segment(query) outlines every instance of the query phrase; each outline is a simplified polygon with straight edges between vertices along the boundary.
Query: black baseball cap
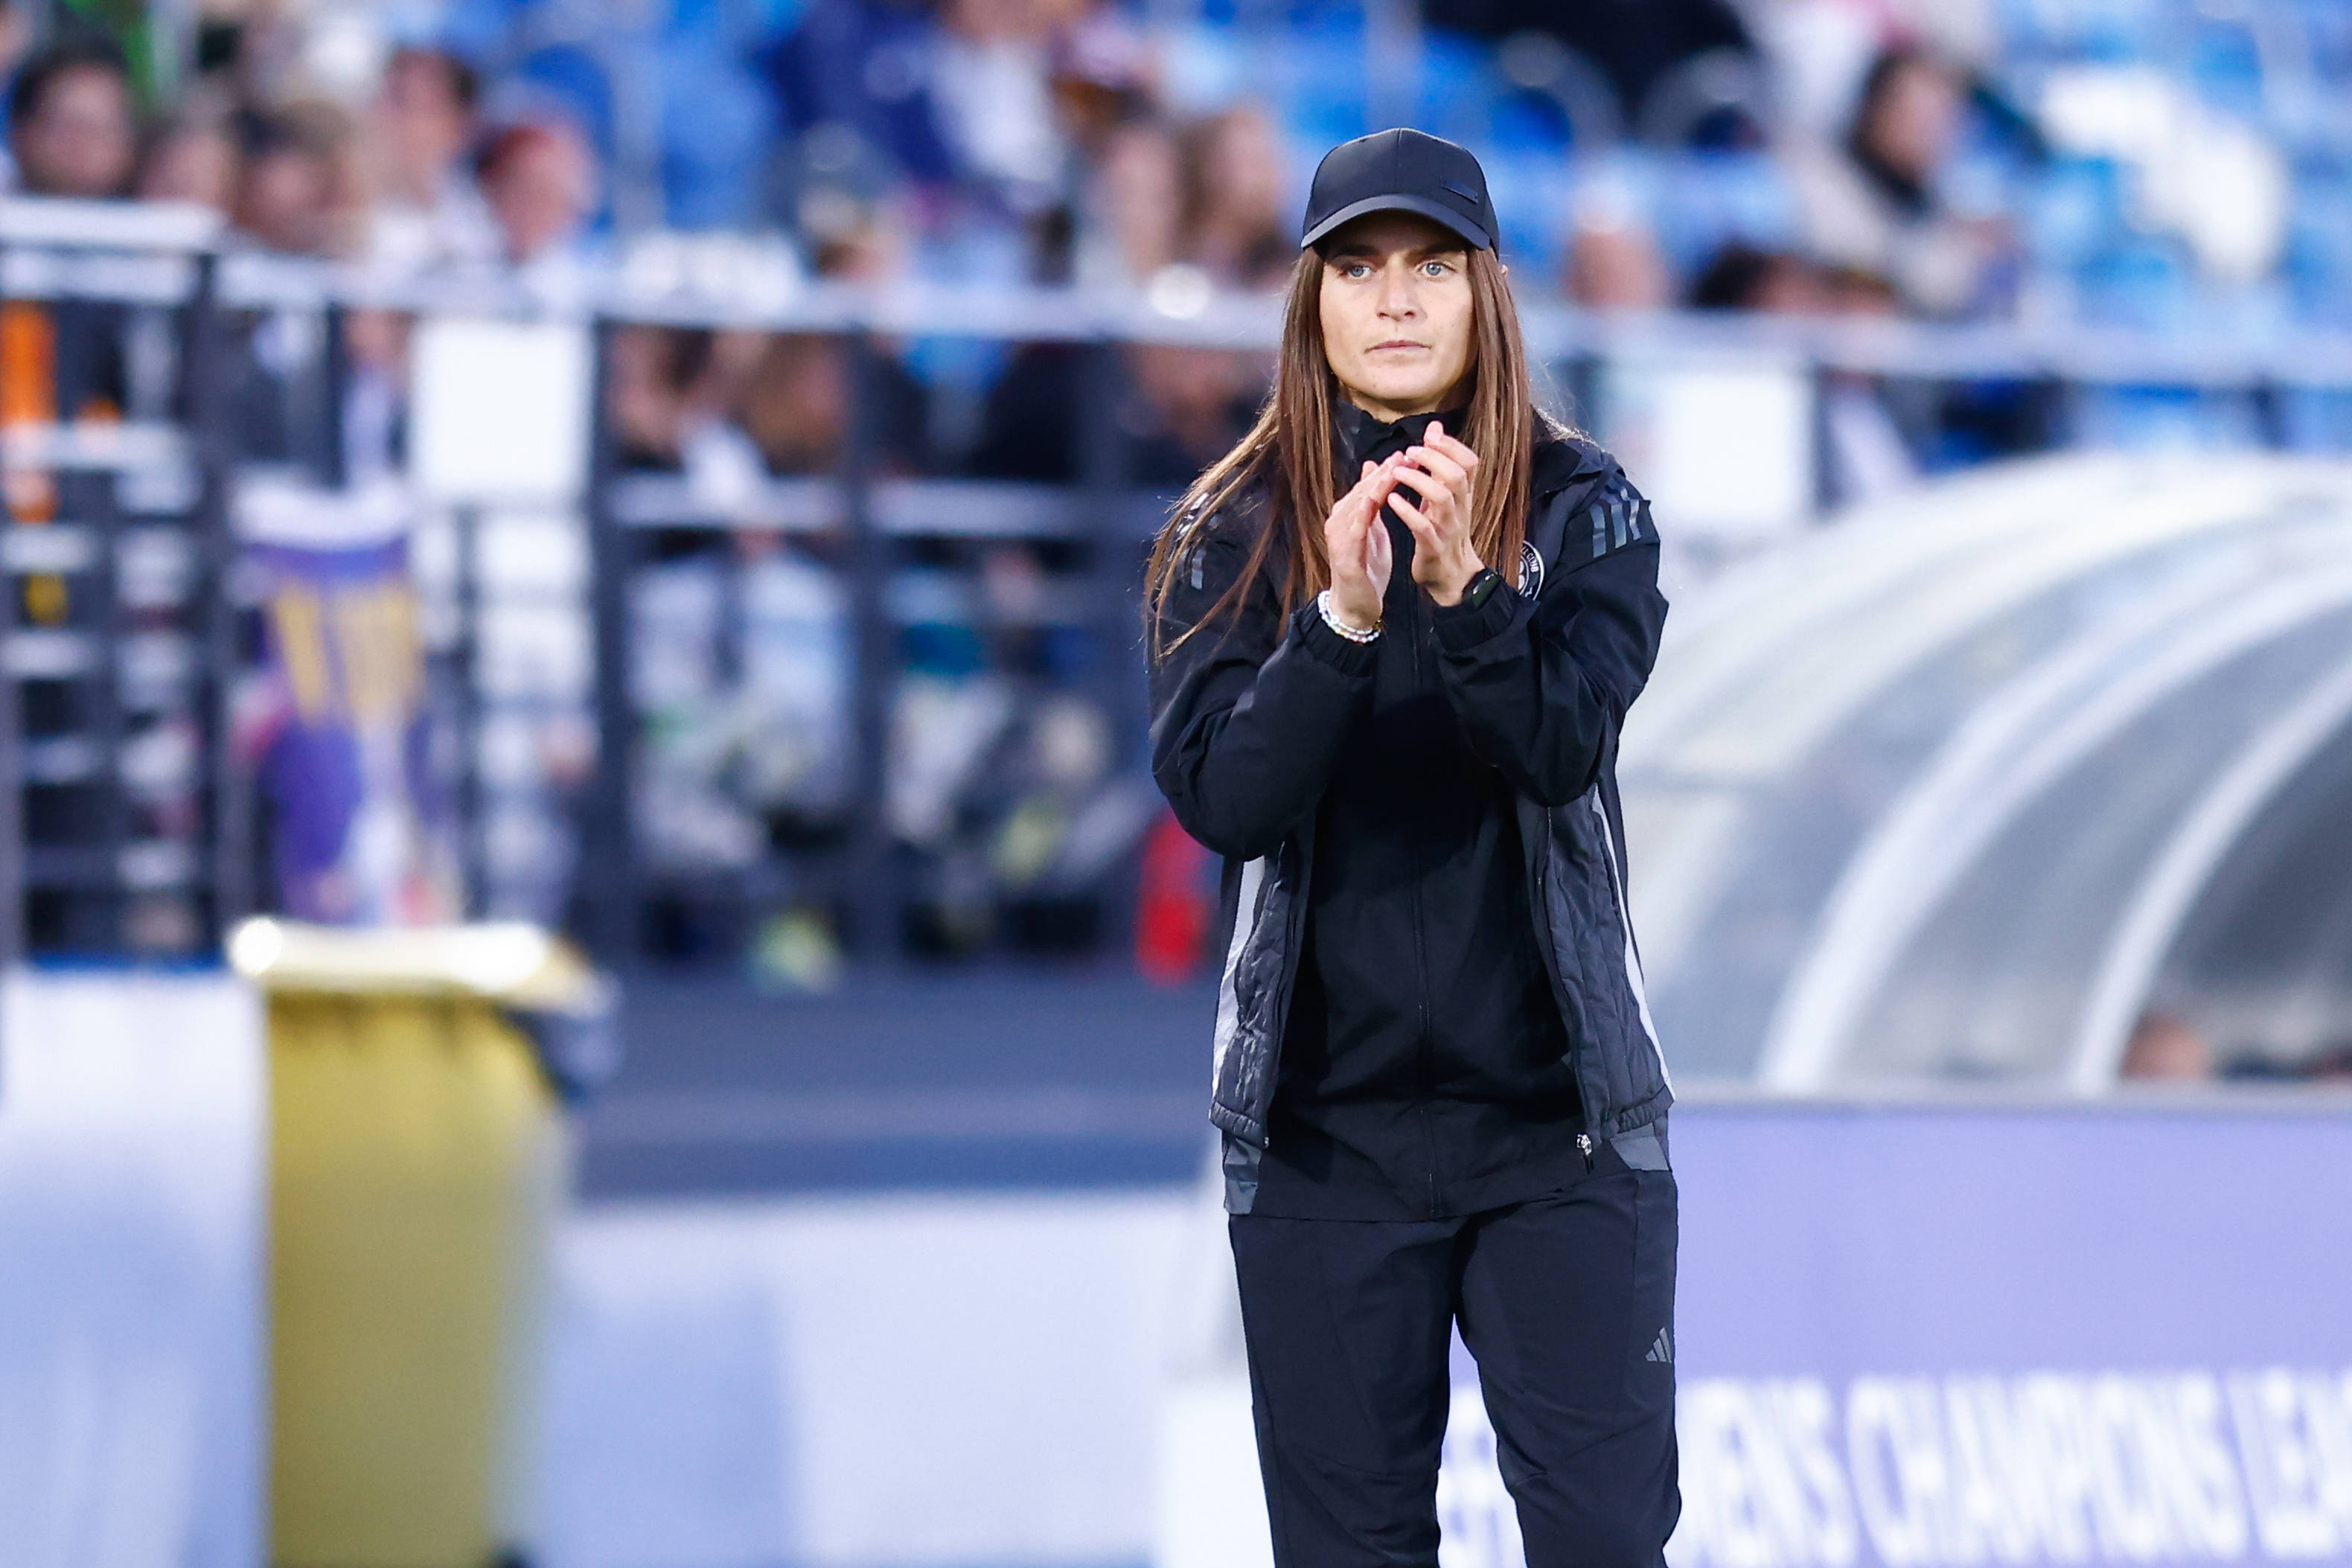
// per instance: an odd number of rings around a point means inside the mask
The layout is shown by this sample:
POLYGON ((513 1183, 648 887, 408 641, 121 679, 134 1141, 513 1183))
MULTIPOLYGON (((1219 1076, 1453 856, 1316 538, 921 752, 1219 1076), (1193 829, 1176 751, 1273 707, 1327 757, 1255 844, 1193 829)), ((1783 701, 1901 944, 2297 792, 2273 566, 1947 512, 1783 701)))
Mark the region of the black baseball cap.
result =
POLYGON ((1301 240, 1302 248, 1314 246, 1351 219, 1374 212, 1406 211, 1441 224, 1477 249, 1494 249, 1498 227, 1482 166, 1465 147, 1406 127, 1380 131, 1334 147, 1320 162, 1311 185, 1301 240))

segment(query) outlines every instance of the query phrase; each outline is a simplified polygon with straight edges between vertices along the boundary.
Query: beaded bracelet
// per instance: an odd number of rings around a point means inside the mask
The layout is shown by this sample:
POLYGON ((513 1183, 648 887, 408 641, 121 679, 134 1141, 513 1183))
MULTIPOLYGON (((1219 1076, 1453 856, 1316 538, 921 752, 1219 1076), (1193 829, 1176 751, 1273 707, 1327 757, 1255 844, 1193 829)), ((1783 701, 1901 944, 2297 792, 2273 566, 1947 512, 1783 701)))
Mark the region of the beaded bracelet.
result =
POLYGON ((1332 605, 1330 591, 1327 589, 1319 593, 1316 601, 1318 609, 1325 623, 1335 632, 1349 642, 1360 644, 1372 643, 1381 635, 1381 628, 1378 623, 1369 629, 1359 629, 1345 622, 1335 612, 1332 605))

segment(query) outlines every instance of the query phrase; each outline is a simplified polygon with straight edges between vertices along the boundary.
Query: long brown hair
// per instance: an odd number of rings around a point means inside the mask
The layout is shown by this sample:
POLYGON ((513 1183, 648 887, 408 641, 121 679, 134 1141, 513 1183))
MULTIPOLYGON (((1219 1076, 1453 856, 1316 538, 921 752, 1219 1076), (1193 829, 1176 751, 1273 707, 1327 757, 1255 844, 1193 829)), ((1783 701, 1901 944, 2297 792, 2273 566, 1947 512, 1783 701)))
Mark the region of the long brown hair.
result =
MULTIPOLYGON (((1252 429, 1192 484, 1155 542, 1146 573, 1146 607, 1152 655, 1156 661, 1220 615, 1231 616, 1268 566, 1279 534, 1284 559, 1280 581, 1285 615, 1330 584, 1321 525, 1341 495, 1335 469, 1330 413, 1339 390, 1327 358, 1319 310, 1324 263, 1318 250, 1301 250, 1289 287, 1275 384, 1252 429), (1265 514, 1240 577, 1191 628, 1163 646, 1160 631, 1163 608, 1189 548, 1222 510, 1260 482, 1266 490, 1265 514)), ((1483 461, 1473 503, 1472 542, 1481 559, 1510 575, 1521 553, 1538 420, 1518 317, 1505 270, 1492 250, 1470 249, 1467 270, 1472 294, 1472 350, 1466 430, 1455 433, 1483 461)))

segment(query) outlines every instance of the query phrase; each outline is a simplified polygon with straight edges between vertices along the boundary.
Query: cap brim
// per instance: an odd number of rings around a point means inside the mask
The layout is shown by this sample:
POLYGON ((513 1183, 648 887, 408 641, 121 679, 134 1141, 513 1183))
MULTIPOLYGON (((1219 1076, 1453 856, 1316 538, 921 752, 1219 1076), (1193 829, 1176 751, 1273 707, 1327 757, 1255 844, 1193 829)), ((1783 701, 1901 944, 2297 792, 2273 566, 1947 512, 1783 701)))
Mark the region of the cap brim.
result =
POLYGON ((1401 193, 1366 198, 1338 210, 1305 235, 1301 242, 1301 249, 1317 245, 1340 226, 1368 214, 1392 211, 1408 212, 1437 223, 1465 240, 1475 249, 1493 249, 1493 239, 1475 222, 1436 202, 1417 195, 1401 193))

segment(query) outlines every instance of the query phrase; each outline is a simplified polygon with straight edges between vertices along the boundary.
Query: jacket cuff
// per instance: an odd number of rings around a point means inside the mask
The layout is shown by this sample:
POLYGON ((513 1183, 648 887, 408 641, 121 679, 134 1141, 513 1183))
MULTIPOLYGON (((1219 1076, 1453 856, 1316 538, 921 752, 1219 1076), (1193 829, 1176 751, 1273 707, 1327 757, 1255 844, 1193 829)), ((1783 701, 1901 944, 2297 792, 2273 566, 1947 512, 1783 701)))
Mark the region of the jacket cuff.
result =
POLYGON ((1511 625, 1523 599, 1508 582, 1498 584, 1481 606, 1474 609, 1465 602, 1433 607, 1433 615, 1437 639, 1445 653, 1465 653, 1503 633, 1511 625))
POLYGON ((1318 607, 1311 600, 1293 613, 1293 634, 1313 658, 1341 674, 1352 677, 1369 677, 1375 670, 1379 650, 1378 642, 1358 643, 1339 635, 1325 622, 1318 607))

